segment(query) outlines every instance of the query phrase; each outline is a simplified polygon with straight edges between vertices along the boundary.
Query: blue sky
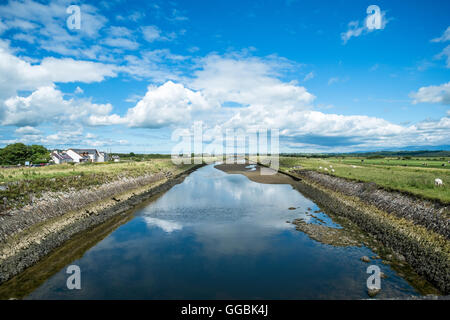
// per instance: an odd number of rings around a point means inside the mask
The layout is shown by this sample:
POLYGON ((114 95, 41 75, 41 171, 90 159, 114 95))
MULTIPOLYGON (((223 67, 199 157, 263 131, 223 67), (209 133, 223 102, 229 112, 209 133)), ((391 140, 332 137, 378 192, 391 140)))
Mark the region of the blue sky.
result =
POLYGON ((448 149, 450 134, 450 1, 444 1, 263 1, 66 1, 27 1, 0 1, 0 145, 18 142, 43 144, 50 148, 89 147, 119 152, 170 152, 177 142, 170 137, 178 130, 190 130, 195 122, 201 121, 207 142, 229 130, 279 129, 281 152, 339 152, 394 149, 448 149), (369 30, 365 24, 367 6, 376 4, 381 10, 382 26, 377 30, 369 30), (79 5, 81 13, 81 29, 69 30, 65 22, 70 15, 65 10, 71 5, 79 5))

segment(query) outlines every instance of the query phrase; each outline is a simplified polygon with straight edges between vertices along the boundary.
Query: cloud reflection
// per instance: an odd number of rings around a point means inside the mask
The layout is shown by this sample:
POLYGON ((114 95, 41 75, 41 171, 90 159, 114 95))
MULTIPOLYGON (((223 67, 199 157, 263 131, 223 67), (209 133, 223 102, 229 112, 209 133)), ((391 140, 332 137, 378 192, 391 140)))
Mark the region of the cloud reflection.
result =
POLYGON ((145 222, 150 226, 155 226, 160 228, 167 233, 172 233, 173 231, 182 230, 182 226, 180 223, 176 222, 169 221, 156 218, 148 217, 144 217, 145 222))
POLYGON ((201 249, 200 255, 257 254, 264 250, 276 250, 276 246, 273 241, 280 233, 294 229, 293 225, 286 222, 302 217, 309 219, 304 213, 308 207, 315 207, 314 203, 304 197, 290 185, 272 184, 261 184, 250 180, 243 175, 224 173, 211 165, 200 169, 193 173, 182 183, 174 187, 162 197, 138 213, 144 218, 147 224, 157 226, 169 233, 176 230, 180 230, 184 227, 183 234, 192 234, 195 238, 201 249), (297 207, 297 210, 288 210, 289 207, 297 207))

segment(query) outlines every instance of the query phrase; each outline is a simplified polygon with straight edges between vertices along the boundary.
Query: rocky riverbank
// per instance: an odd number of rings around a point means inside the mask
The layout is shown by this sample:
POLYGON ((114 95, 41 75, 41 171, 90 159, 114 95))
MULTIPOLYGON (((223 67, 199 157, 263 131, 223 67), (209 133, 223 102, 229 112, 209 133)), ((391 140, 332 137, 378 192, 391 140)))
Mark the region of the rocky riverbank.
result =
POLYGON ((375 183, 357 182, 313 171, 305 171, 293 170, 290 173, 321 185, 334 191, 337 191, 346 195, 356 197, 379 209, 393 214, 400 218, 403 218, 412 221, 416 224, 421 225, 432 231, 443 235, 446 239, 450 239, 450 206, 439 203, 439 202, 421 199, 413 196, 395 191, 388 191, 379 187, 375 183))
POLYGON ((135 178, 125 178, 93 188, 74 191, 46 193, 42 198, 22 208, 10 211, 0 217, 0 284, 6 281, 34 264, 77 234, 106 222, 110 218, 124 213, 146 200, 169 189, 174 185, 179 183, 191 172, 200 166, 196 166, 178 174, 173 174, 169 172, 143 176, 135 178))
POLYGON ((373 183, 356 182, 316 172, 304 170, 293 170, 288 173, 300 180, 292 185, 324 208, 349 219, 385 246, 402 256, 414 269, 418 274, 424 277, 444 294, 450 294, 450 253, 449 230, 449 207, 444 205, 416 198, 401 193, 384 190, 373 183))

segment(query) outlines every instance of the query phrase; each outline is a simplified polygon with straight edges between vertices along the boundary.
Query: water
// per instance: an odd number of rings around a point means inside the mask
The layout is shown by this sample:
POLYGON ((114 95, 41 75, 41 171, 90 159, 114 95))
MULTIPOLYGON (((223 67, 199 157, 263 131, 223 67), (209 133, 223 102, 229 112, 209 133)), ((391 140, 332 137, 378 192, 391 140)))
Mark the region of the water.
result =
MULTIPOLYGON (((296 218, 302 218, 311 223, 324 224, 332 228, 342 228, 311 201, 287 184, 263 184, 250 181, 245 175, 224 173, 210 165, 196 171, 155 201, 136 211, 132 219, 119 227, 84 253, 82 257, 70 262, 27 296, 30 299, 213 299, 350 299, 367 298, 366 280, 370 276, 365 272, 369 264, 360 261, 360 257, 377 255, 365 247, 338 247, 317 242, 288 222, 296 218), (68 290, 66 286, 66 267, 72 263, 81 267, 81 290, 68 290), (306 215, 308 207, 317 213, 306 215)), ((377 264, 388 277, 382 280, 380 298, 417 295, 417 291, 380 260, 375 260, 372 264, 377 264)))

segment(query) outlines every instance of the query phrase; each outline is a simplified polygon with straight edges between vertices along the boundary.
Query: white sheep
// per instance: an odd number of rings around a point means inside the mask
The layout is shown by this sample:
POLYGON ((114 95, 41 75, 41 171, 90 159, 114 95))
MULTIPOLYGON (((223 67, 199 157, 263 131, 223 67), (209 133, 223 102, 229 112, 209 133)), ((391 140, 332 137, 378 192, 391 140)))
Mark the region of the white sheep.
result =
POLYGON ((324 168, 325 171, 328 171, 328 168, 324 168))
POLYGON ((352 168, 356 168, 356 166, 354 165, 352 165, 352 168))
POLYGON ((333 166, 331 165, 328 167, 333 168, 333 166))
POLYGON ((330 170, 334 173, 336 171, 333 169, 330 170))
POLYGON ((443 181, 441 179, 437 178, 435 180, 435 186, 442 186, 443 185, 443 181))
POLYGON ((319 169, 322 169, 322 166, 319 166, 319 169))

